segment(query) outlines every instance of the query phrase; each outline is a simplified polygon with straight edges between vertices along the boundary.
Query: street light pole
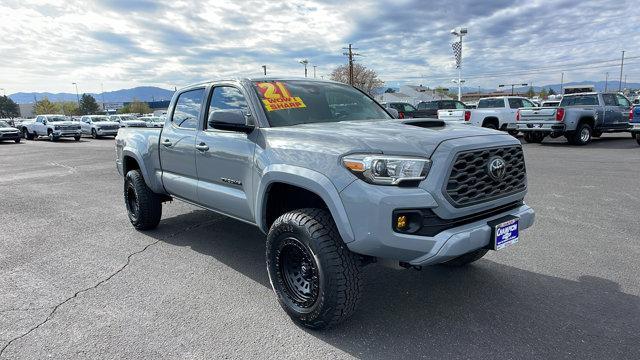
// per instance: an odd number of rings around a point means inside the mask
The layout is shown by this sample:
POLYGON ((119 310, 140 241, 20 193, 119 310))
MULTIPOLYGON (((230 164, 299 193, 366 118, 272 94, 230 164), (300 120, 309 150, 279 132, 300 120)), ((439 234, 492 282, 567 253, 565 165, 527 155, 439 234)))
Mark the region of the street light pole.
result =
POLYGON ((619 88, 618 92, 622 90, 622 77, 623 73, 624 59, 625 52, 623 49, 622 54, 620 70, 619 88))
POLYGON ((75 85, 76 94, 77 100, 78 108, 80 108, 80 104, 79 97, 78 87, 76 82, 73 82, 72 85, 75 85))
POLYGON ((603 91, 607 92, 608 88, 608 82, 609 72, 606 72, 605 85, 605 90, 603 91))
POLYGON ((268 75, 267 74, 267 67, 266 65, 262 65, 262 67, 264 72, 264 76, 268 75))
POLYGON ((315 80, 316 77, 316 67, 318 66, 314 65, 313 66, 313 76, 315 80))
POLYGON ((467 28, 459 27, 451 30, 451 34, 459 37, 459 43, 460 47, 459 52, 459 61, 457 56, 456 56, 458 72, 458 101, 461 101, 461 88, 462 78, 461 74, 462 60, 462 48, 463 36, 468 33, 467 28))
POLYGON ((305 79, 307 76, 307 66, 309 62, 307 59, 303 59, 298 62, 304 65, 304 69, 305 79))

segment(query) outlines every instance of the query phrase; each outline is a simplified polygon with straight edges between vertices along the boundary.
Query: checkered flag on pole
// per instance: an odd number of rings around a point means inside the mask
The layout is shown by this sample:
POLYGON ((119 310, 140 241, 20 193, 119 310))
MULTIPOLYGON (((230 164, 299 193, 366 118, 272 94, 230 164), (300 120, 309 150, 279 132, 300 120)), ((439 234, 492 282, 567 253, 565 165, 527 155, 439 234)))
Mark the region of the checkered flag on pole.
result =
POLYGON ((454 53, 456 64, 456 68, 460 68, 461 64, 462 52, 462 45, 460 41, 452 43, 452 46, 454 53))

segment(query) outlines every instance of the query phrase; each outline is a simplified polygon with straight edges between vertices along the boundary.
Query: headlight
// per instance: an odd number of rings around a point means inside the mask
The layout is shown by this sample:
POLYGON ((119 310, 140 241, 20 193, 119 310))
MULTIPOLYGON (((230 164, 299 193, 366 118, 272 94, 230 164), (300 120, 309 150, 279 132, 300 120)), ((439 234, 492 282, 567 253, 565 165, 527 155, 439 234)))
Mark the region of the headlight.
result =
POLYGON ((431 166, 431 162, 429 159, 416 157, 392 156, 369 154, 351 154, 342 158, 342 162, 345 167, 358 177, 367 182, 380 185, 395 185, 409 181, 420 181, 425 179, 431 166))

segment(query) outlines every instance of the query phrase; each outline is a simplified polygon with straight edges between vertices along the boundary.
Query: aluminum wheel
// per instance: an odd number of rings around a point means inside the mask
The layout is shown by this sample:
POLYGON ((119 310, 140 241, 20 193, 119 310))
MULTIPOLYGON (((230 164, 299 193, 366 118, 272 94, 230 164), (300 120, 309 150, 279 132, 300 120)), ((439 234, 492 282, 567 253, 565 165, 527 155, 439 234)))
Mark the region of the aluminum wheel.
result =
POLYGON ((580 134, 580 138, 583 143, 585 143, 589 141, 591 137, 590 129, 587 127, 583 127, 581 130, 580 134))

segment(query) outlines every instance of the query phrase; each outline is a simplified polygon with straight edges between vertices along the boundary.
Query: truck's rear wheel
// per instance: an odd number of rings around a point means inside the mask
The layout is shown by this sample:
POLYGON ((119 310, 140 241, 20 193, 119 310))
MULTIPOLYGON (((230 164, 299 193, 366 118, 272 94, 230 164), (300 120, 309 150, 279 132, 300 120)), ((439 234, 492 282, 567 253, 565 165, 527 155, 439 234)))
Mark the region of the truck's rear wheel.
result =
POLYGON ((572 137, 569 142, 575 145, 585 145, 592 141, 592 135, 593 131, 590 125, 586 123, 580 123, 577 127, 575 131, 572 135, 572 137))
POLYGON ((477 250, 467 253, 455 258, 441 264, 442 265, 453 267, 459 267, 467 265, 480 259, 489 251, 486 249, 477 249, 477 250))
POLYGON ((279 217, 270 228, 267 240, 266 260, 269 277, 274 291, 281 306, 296 323, 309 328, 322 329, 338 324, 353 314, 359 301, 361 292, 360 261, 357 255, 349 251, 341 238, 329 213, 320 209, 299 209, 287 213, 279 217))
POLYGON ((160 197, 151 190, 146 184, 139 170, 131 170, 126 175, 124 185, 124 198, 127 209, 129 219, 133 226, 139 230, 149 230, 155 228, 160 222, 162 211, 162 203, 160 197))

